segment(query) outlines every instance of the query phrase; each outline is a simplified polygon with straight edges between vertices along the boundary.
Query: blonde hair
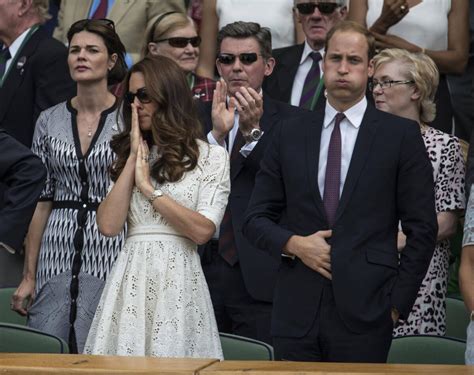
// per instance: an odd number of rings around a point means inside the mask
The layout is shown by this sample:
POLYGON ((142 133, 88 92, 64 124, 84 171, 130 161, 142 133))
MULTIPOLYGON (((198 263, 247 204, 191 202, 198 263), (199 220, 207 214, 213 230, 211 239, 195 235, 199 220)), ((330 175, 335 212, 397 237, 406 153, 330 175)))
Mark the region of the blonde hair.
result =
POLYGON ((395 61, 405 68, 404 73, 406 79, 414 81, 414 84, 418 90, 420 96, 419 101, 420 121, 423 123, 429 123, 433 121, 436 115, 436 105, 434 101, 439 81, 439 72, 437 66, 430 57, 423 53, 412 53, 402 49, 385 49, 374 57, 374 71, 383 64, 395 61))
POLYGON ((195 28, 194 21, 184 13, 174 12, 168 12, 170 13, 159 14, 155 19, 155 20, 147 30, 146 33, 145 43, 142 52, 142 57, 149 55, 148 47, 148 43, 153 42, 157 40, 165 38, 168 34, 174 31, 185 27, 191 25, 195 28))

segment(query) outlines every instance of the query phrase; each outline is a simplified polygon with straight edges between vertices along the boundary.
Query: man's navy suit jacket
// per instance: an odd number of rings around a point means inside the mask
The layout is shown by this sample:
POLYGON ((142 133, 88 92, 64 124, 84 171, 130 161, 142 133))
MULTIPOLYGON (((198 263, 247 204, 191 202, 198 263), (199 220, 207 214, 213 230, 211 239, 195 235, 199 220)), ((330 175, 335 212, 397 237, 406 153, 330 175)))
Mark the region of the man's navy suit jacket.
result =
POLYGON ((18 53, 0 90, 0 125, 13 137, 28 147, 31 147, 32 139, 37 118, 42 111, 65 100, 73 97, 76 91, 75 85, 70 76, 67 61, 67 48, 60 42, 47 35, 44 27, 40 27, 25 44, 18 53))
POLYGON ((22 249, 23 241, 36 205, 37 200, 43 188, 46 175, 46 171, 40 159, 36 156, 26 147, 7 134, 4 130, 0 129, 0 178, 0 182, 6 185, 6 189, 0 207, 0 242, 5 243, 12 248, 18 251, 22 249))
MULTIPOLYGON (((369 104, 361 124, 340 200, 330 240, 331 249, 332 285, 336 305, 342 319, 351 331, 363 332, 390 319, 391 307, 397 308, 402 318, 406 318, 411 309, 435 248, 437 230, 432 169, 417 123, 377 110, 369 104), (406 248, 399 255, 397 248, 397 234, 400 219, 407 238, 406 248)), ((324 115, 322 110, 295 121, 286 121, 274 131, 271 143, 261 165, 243 227, 244 235, 255 245, 272 253, 275 258, 280 258, 283 247, 292 235, 307 236, 321 230, 329 229, 321 195, 318 186, 318 171, 320 139, 324 115), (288 218, 286 228, 277 224, 283 210, 288 218)), ((302 337, 309 331, 317 315, 323 287, 328 281, 297 258, 282 263, 277 275, 272 320, 272 335, 288 337, 302 337)))

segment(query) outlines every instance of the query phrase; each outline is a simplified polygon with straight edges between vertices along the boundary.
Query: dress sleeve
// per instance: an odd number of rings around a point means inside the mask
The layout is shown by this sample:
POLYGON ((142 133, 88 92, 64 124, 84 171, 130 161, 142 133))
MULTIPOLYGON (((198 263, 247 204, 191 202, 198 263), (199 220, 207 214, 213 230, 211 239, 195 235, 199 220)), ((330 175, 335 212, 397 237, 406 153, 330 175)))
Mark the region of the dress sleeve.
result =
POLYGON ((208 156, 204 159, 203 166, 203 175, 199 193, 197 211, 210 220, 215 224, 216 228, 218 228, 223 217, 227 205, 230 188, 230 170, 229 157, 227 152, 223 147, 211 145, 206 145, 201 152, 208 152, 208 156), (206 149, 207 147, 209 151, 202 151, 206 149))
POLYGON ((435 194, 436 198, 437 212, 454 211, 452 210, 464 209, 465 205, 464 179, 465 175, 465 166, 460 144, 458 138, 450 136, 444 144, 440 157, 440 166, 435 185, 435 194))
POLYGON ((32 147, 32 152, 38 156, 41 160, 46 169, 46 180, 44 188, 39 199, 41 201, 46 201, 53 200, 55 183, 52 171, 52 159, 50 151, 50 144, 48 134, 48 111, 46 110, 41 113, 36 123, 35 131, 33 136, 32 147))

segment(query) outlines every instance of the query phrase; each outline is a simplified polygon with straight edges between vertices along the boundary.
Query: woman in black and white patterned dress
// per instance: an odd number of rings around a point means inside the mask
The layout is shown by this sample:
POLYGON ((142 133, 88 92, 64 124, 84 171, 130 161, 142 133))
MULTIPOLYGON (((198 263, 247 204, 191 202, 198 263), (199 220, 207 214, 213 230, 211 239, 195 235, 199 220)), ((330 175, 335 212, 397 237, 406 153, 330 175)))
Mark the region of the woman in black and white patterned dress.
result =
POLYGON ((113 238, 104 237, 99 233, 96 222, 96 209, 106 195, 109 184, 108 170, 115 156, 109 145, 110 138, 119 131, 116 97, 107 90, 108 84, 120 82, 126 74, 125 50, 110 20, 81 20, 72 25, 68 33, 69 47, 68 62, 71 76, 77 83, 77 96, 66 102, 57 105, 43 112, 37 122, 32 149, 42 160, 47 169, 47 182, 36 209, 26 240, 25 275, 12 300, 13 308, 21 314, 28 314, 28 326, 59 336, 68 342, 71 352, 81 352, 106 278, 122 246, 124 235, 123 231, 113 238), (33 302, 30 306, 25 303, 30 296, 33 302))
MULTIPOLYGON (((386 49, 374 58, 374 72, 372 88, 375 103, 378 109, 417 121, 420 125, 422 135, 428 155, 432 164, 435 189, 435 201, 438 225, 437 243, 427 272, 423 280, 411 312, 394 330, 394 336, 403 336, 420 334, 435 335, 445 335, 446 321, 445 301, 447 289, 450 243, 448 238, 455 233, 457 224, 457 212, 465 207, 464 182, 465 169, 459 139, 426 125, 434 119, 436 110, 433 100, 437 88, 439 73, 433 61, 424 54, 415 54, 399 49, 386 49)), ((398 247, 401 252, 405 245, 405 236, 401 230, 398 237, 398 247)))

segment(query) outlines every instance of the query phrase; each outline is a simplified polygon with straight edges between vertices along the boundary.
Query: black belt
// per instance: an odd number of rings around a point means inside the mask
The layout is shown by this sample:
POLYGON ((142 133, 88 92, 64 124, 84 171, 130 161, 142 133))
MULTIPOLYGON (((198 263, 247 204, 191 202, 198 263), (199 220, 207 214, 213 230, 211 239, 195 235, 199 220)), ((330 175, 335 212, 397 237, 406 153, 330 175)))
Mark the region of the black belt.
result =
POLYGON ((62 201, 55 201, 54 200, 52 209, 75 209, 79 210, 84 209, 92 211, 96 211, 98 208, 100 204, 100 202, 85 202, 75 201, 66 200, 62 201))

